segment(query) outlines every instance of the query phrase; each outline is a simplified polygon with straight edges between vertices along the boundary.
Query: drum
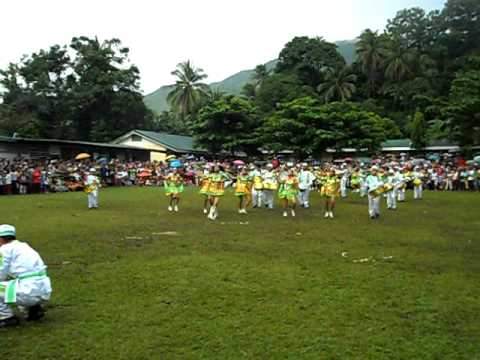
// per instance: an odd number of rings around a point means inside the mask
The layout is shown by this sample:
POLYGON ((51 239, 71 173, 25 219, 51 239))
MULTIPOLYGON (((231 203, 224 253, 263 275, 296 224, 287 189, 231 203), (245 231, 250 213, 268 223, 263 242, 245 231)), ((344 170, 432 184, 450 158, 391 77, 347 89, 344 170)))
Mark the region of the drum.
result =
POLYGON ((388 183, 383 186, 383 191, 384 193, 392 191, 394 188, 394 186, 392 184, 388 183))

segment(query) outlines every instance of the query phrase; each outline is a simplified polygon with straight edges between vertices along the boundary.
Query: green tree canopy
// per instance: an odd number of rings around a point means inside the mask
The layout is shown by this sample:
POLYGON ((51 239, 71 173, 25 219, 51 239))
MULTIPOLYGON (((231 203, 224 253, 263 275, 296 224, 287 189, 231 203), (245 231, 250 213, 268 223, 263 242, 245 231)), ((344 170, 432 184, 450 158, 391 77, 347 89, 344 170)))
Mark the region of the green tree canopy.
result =
POLYGON ((345 61, 341 54, 337 51, 337 46, 318 37, 314 38, 304 37, 296 37, 287 43, 280 53, 278 62, 276 66, 276 72, 292 72, 296 74, 302 83, 314 87, 321 81, 321 72, 323 68, 328 67, 335 68, 339 66, 341 67, 345 65, 345 61))
POLYGON ((233 96, 226 96, 219 100, 210 103, 202 108, 198 114, 193 125, 193 132, 196 143, 201 147, 206 149, 213 153, 218 153, 223 150, 232 153, 242 151, 248 154, 256 154, 259 145, 256 134, 259 122, 254 105, 249 101, 239 97, 233 96))
POLYGON ((291 101, 299 97, 308 96, 317 97, 314 88, 302 84, 302 83, 296 75, 292 73, 274 73, 265 79, 261 86, 256 90, 255 101, 260 112, 264 114, 268 114, 274 110, 281 103, 291 101))
POLYGON ((390 137, 398 136, 398 129, 390 119, 384 118, 370 111, 366 111, 359 105, 349 102, 336 102, 324 105, 320 100, 309 97, 304 97, 280 105, 277 110, 265 121, 262 130, 266 147, 274 151, 293 150, 298 157, 304 157, 314 154, 318 154, 330 147, 335 148, 347 147, 364 148, 373 150, 380 146, 380 143, 390 137))
POLYGON ((69 47, 56 45, 47 50, 42 50, 24 58, 17 64, 11 64, 4 70, 0 71, 0 85, 5 89, 1 95, 4 108, 0 122, 0 127, 5 132, 16 132, 22 136, 77 139, 99 141, 107 141, 135 128, 150 128, 152 119, 152 114, 143 103, 143 97, 139 88, 139 71, 134 65, 130 64, 128 56, 129 52, 128 48, 123 47, 118 39, 107 40, 102 42, 95 38, 80 37, 72 39, 69 47))
POLYGON ((454 138, 458 140, 462 146, 467 147, 480 143, 480 57, 472 57, 470 60, 470 68, 463 71, 458 72, 452 84, 449 100, 449 104, 444 110, 454 138))
POLYGON ((426 140, 427 124, 424 116, 422 112, 416 111, 410 125, 410 138, 412 142, 414 148, 418 149, 422 149, 426 144, 426 140))

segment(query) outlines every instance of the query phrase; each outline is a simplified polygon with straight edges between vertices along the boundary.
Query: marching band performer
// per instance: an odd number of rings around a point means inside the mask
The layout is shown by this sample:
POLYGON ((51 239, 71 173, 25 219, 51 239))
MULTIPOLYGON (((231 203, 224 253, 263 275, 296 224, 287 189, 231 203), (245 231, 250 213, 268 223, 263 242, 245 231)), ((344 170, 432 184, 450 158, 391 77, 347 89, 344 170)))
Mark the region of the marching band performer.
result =
POLYGON ((418 166, 417 165, 414 169, 413 176, 413 181, 414 199, 418 200, 422 199, 423 185, 422 179, 424 175, 418 166))
POLYGON ((333 213, 335 206, 336 202, 336 198, 340 191, 340 182, 337 176, 333 167, 326 171, 326 173, 323 177, 322 181, 321 194, 325 199, 325 213, 324 217, 333 219, 334 217, 333 213))
POLYGON ((291 211, 291 216, 294 217, 296 216, 295 211, 297 201, 298 189, 298 179, 293 168, 290 168, 288 171, 286 176, 280 176, 280 184, 279 191, 278 195, 281 200, 283 204, 283 216, 287 217, 288 215, 287 209, 290 207, 291 211))
POLYGON ((85 185, 85 191, 88 196, 88 209, 98 209, 99 205, 98 196, 99 198, 99 192, 100 182, 98 178, 95 174, 95 168, 91 168, 86 174, 85 185))
POLYGON ((402 171, 398 170, 397 171, 398 182, 399 182, 397 186, 397 198, 398 202, 404 202, 405 200, 405 196, 407 184, 409 180, 408 174, 408 170, 405 168, 403 168, 402 171))
POLYGON ((316 177, 314 175, 308 168, 308 165, 304 162, 301 167, 301 170, 298 176, 299 186, 299 192, 298 199, 301 207, 309 208, 309 198, 311 189, 316 177))
POLYGON ((347 197, 347 192, 348 182, 350 174, 349 170, 347 169, 345 164, 342 164, 340 172, 341 173, 340 186, 340 191, 342 199, 347 197))
POLYGON ((277 176, 276 172, 273 168, 273 164, 267 164, 266 169, 263 175, 263 185, 264 187, 263 192, 264 200, 265 204, 268 209, 273 209, 274 205, 274 194, 278 187, 277 176))
POLYGON ((359 172, 359 181, 360 191, 360 195, 362 198, 366 196, 367 196, 368 192, 366 179, 368 175, 367 176, 367 171, 363 168, 361 168, 359 172))
POLYGON ((250 192, 251 194, 252 182, 251 178, 248 174, 247 170, 244 168, 242 168, 236 179, 235 194, 239 198, 238 209, 238 214, 247 214, 246 208, 248 204, 249 198, 250 192))
POLYGON ((203 211, 204 215, 208 214, 209 210, 209 196, 208 192, 210 184, 210 176, 209 169, 206 165, 200 180, 200 188, 199 193, 204 196, 203 211))
POLYGON ((184 190, 184 182, 183 177, 179 174, 178 169, 175 168, 165 177, 164 182, 165 193, 168 198, 169 196, 169 202, 168 211, 173 211, 178 212, 179 210, 178 206, 180 201, 180 195, 184 190))
POLYGON ((26 243, 16 240, 16 230, 14 226, 4 224, 0 226, 0 328, 18 325, 19 321, 18 317, 14 315, 11 305, 16 305, 27 313, 26 321, 40 320, 44 315, 44 310, 41 303, 49 300, 52 292, 51 283, 46 271, 47 268, 44 263, 39 254, 26 243))
POLYGON ((386 181, 390 189, 387 193, 387 208, 391 210, 396 210, 397 206, 397 187, 399 183, 399 179, 394 170, 390 169, 388 172, 388 175, 386 181))
POLYGON ((357 193, 360 191, 360 171, 357 167, 352 173, 351 175, 351 179, 350 183, 352 190, 352 192, 357 193))
POLYGON ((371 168, 370 175, 368 175, 366 180, 368 193, 368 201, 369 215, 371 219, 379 218, 380 214, 380 196, 381 192, 379 191, 383 185, 378 174, 378 166, 372 166, 371 168))
POLYGON ((209 185, 208 192, 210 205, 210 209, 207 217, 211 220, 215 220, 218 216, 218 209, 220 198, 224 195, 225 189, 225 181, 230 180, 230 176, 228 174, 221 170, 219 165, 215 165, 209 179, 209 185))
POLYGON ((250 173, 250 176, 253 180, 253 184, 251 193, 252 197, 252 204, 253 208, 261 207, 262 205, 263 193, 263 181, 262 174, 258 167, 253 167, 253 169, 250 173))

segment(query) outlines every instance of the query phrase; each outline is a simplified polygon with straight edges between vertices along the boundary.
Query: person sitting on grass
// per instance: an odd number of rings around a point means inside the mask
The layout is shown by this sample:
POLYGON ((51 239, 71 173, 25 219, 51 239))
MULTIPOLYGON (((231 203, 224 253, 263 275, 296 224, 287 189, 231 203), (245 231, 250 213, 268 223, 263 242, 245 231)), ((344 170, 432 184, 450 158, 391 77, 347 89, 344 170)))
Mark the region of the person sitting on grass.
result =
POLYGON ((44 310, 41 304, 49 300, 52 292, 51 283, 46 271, 46 266, 38 253, 34 250, 26 243, 16 240, 16 228, 10 225, 0 225, 0 328, 18 325, 20 320, 13 312, 12 305, 16 304, 20 310, 27 314, 26 319, 28 321, 40 320, 44 315, 44 310))

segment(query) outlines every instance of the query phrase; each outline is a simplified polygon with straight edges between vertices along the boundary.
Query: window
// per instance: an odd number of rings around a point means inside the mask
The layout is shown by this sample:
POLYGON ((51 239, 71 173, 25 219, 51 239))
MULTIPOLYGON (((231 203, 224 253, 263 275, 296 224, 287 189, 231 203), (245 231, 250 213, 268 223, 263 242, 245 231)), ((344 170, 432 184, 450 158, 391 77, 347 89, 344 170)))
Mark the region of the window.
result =
POLYGON ((133 134, 131 138, 132 142, 140 142, 142 141, 142 137, 138 135, 133 134))

